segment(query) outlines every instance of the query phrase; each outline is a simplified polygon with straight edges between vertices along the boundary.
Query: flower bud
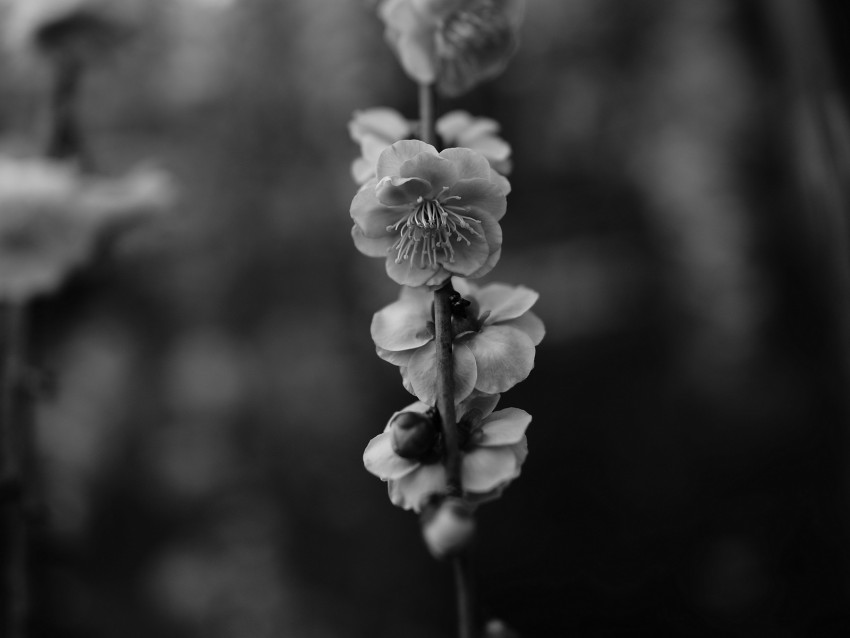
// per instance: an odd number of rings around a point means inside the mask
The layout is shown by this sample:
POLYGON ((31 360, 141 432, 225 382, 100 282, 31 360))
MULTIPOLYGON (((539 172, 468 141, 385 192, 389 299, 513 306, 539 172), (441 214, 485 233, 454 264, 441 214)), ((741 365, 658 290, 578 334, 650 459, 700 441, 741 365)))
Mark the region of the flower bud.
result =
POLYGON ((419 460, 431 452, 436 442, 438 433, 436 424, 431 416, 417 412, 408 411, 400 413, 393 418, 391 425, 391 442, 393 451, 403 458, 419 460))
POLYGON ((431 554, 438 559, 446 558, 460 553, 470 545, 475 535, 475 521, 470 507, 459 498, 446 498, 432 512, 426 513, 423 519, 422 531, 425 542, 431 554))

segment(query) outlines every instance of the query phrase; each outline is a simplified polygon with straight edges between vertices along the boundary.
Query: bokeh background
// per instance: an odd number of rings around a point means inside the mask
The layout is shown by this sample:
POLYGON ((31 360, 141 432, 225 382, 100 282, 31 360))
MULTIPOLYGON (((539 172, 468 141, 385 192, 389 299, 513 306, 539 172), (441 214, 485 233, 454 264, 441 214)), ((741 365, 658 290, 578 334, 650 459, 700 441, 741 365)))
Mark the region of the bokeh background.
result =
MULTIPOLYGON (((531 0, 519 50, 505 74, 463 98, 438 104, 496 118, 515 153, 503 259, 488 279, 529 286, 542 294, 536 309, 548 327, 532 376, 501 399, 534 415, 524 475, 498 501, 481 508, 476 563, 482 612, 503 618, 527 638, 574 636, 845 636, 850 629, 848 482, 847 196, 850 150, 846 113, 848 9, 840 1, 752 0, 531 0)), ((385 104, 415 118, 416 92, 383 42, 381 26, 366 2, 330 0, 163 0, 148 3, 143 28, 125 49, 90 72, 83 89, 82 119, 97 165, 113 173, 149 159, 175 174, 182 192, 172 214, 119 236, 58 295, 33 306, 32 348, 48 382, 37 411, 44 516, 34 545, 35 636, 57 638, 433 638, 451 635, 454 615, 451 569, 429 559, 414 515, 391 507, 383 485, 362 468, 362 450, 395 410, 410 402, 395 368, 375 357, 369 331, 370 316, 398 294, 379 261, 360 256, 349 241, 350 163, 358 153, 345 128, 352 110, 385 104)), ((0 134, 8 145, 39 139, 48 80, 46 70, 0 60, 0 134)))

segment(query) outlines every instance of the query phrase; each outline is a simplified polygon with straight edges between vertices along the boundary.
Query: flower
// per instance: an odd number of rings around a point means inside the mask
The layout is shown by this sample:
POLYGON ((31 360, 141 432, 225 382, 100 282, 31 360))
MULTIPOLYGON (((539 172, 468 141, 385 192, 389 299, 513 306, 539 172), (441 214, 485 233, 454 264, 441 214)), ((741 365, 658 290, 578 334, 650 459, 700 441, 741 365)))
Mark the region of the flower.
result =
POLYGON ((356 183, 363 184, 376 176, 377 161, 384 150, 395 142, 410 137, 414 130, 414 122, 406 119, 396 110, 384 107, 378 107, 354 112, 348 126, 351 138, 360 145, 361 156, 352 163, 352 175, 356 183))
MULTIPOLYGON (((461 455, 461 480, 464 499, 473 504, 497 498, 507 485, 519 476, 528 452, 525 432, 532 417, 522 409, 510 408, 493 411, 499 400, 499 395, 475 394, 459 404, 457 408, 461 455)), ((394 505, 419 512, 434 495, 444 494, 448 491, 446 471, 442 462, 443 450, 440 436, 431 451, 417 458, 403 458, 393 449, 393 422, 401 415, 411 412, 425 415, 434 412, 427 404, 417 401, 391 417, 383 433, 373 438, 364 451, 364 464, 367 470, 388 483, 389 497, 394 505)))
POLYGON ((432 555, 438 559, 442 559, 457 555, 469 547, 474 539, 476 527, 471 506, 460 499, 451 497, 443 499, 438 505, 427 509, 423 513, 422 532, 425 543, 432 555))
MULTIPOLYGON (((459 295, 454 304, 452 322, 455 401, 463 400, 475 390, 490 394, 506 391, 527 377, 534 365, 535 349, 545 334, 544 323, 530 310, 540 295, 529 288, 495 283, 480 287, 455 277, 451 282, 459 295)), ((380 357, 400 367, 405 386, 410 392, 426 403, 436 403, 436 346, 431 294, 425 289, 403 288, 399 299, 376 313, 371 323, 371 333, 380 357)))
POLYGON ((467 111, 455 110, 449 112, 436 120, 435 127, 440 137, 447 146, 455 146, 469 148, 478 152, 485 156, 490 163, 492 168, 502 175, 509 175, 512 167, 510 159, 511 153, 511 146, 498 135, 500 128, 499 123, 490 118, 472 116, 467 111))
MULTIPOLYGON (((417 128, 417 122, 405 119, 401 114, 391 108, 379 107, 355 112, 349 124, 349 131, 353 140, 360 145, 361 156, 352 163, 352 175, 356 183, 363 184, 376 175, 376 167, 380 154, 394 142, 414 136, 417 128)), ((510 155, 511 147, 507 142, 498 136, 499 124, 490 118, 475 117, 463 110, 454 110, 437 119, 435 127, 444 146, 468 148, 482 154, 494 170, 503 175, 508 175, 511 169, 510 155)), ((506 192, 510 190, 505 179, 506 192)))
POLYGON ((91 256, 98 233, 107 223, 164 206, 168 199, 163 175, 143 168, 121 178, 82 176, 73 164, 43 159, 21 159, 0 155, 0 299, 20 302, 39 294, 50 292, 59 286, 70 271, 91 256))
POLYGON ((0 0, 0 5, 9 15, 4 16, 5 40, 12 50, 25 52, 35 48, 46 54, 68 57, 77 61, 90 61, 119 44, 129 35, 143 8, 139 0, 0 0))
POLYGON ((467 149, 450 148, 438 153, 433 146, 417 140, 401 140, 382 151, 377 164, 376 177, 363 185, 353 199, 349 212, 354 222, 352 233, 355 246, 367 256, 386 258, 387 274, 399 284, 411 286, 438 285, 454 274, 475 278, 488 273, 500 258, 502 233, 498 222, 506 211, 506 180, 493 171, 483 155, 467 149))
POLYGON ((397 55, 406 73, 420 84, 435 84, 438 90, 446 96, 457 96, 467 91, 480 82, 500 74, 517 47, 517 35, 525 3, 521 0, 386 0, 379 9, 379 14, 386 26, 385 36, 397 55))

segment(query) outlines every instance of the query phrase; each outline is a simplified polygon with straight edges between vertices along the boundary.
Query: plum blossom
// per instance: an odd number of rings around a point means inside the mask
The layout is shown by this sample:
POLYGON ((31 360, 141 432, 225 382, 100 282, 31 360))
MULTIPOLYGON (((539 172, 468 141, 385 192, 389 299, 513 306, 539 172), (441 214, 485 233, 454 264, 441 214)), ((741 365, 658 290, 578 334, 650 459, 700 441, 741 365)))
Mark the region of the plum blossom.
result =
MULTIPOLYGON (((455 401, 461 401, 475 390, 490 394, 504 392, 527 377, 534 365, 535 349, 545 334, 543 323, 530 309, 538 299, 538 293, 526 287, 494 283, 479 287, 462 279, 452 278, 452 284, 458 294, 452 309, 452 319, 455 401)), ((434 404, 436 400, 436 350, 432 295, 424 288, 403 288, 399 299, 374 314, 371 326, 371 333, 380 357, 400 367, 405 387, 422 401, 434 404)))
MULTIPOLYGON (((509 483, 519 476, 528 452, 525 432, 532 417, 522 409, 510 408, 494 411, 500 395, 486 395, 475 393, 457 406, 461 455, 461 480, 464 500, 474 504, 497 498, 509 483)), ((427 415, 433 412, 432 407, 418 400, 392 416, 383 433, 373 438, 364 451, 364 463, 367 470, 388 483, 389 497, 394 505, 419 512, 433 496, 447 493, 447 477, 444 465, 441 437, 436 438, 432 449, 416 458, 407 458, 399 455, 394 448, 393 437, 394 422, 401 415, 412 412, 416 414, 427 415)))
POLYGON ((0 155, 0 300, 19 302, 56 289, 70 272, 91 256, 99 231, 108 225, 133 216, 154 212, 169 204, 171 196, 170 186, 163 174, 149 169, 139 169, 119 178, 84 176, 70 163, 39 159, 22 159, 0 155))
POLYGON ((386 25, 385 36, 396 53, 405 72, 420 84, 436 84, 438 91, 447 96, 457 96, 467 91, 480 82, 500 74, 517 47, 517 36, 524 8, 524 0, 385 0, 379 9, 379 15, 386 25))
POLYGON ((0 9, 4 14, 3 35, 7 45, 12 51, 25 52, 36 50, 52 55, 57 54, 80 60, 91 61, 121 42, 130 33, 145 7, 141 0, 0 0, 0 9))
MULTIPOLYGON (((413 137, 417 134, 418 123, 414 120, 407 120, 398 111, 385 107, 377 107, 355 112, 348 126, 351 138, 360 145, 361 156, 354 160, 351 170, 355 183, 362 184, 375 177, 377 162, 382 152, 394 142, 413 137)), ((466 111, 452 110, 436 120, 435 128, 444 147, 465 147, 482 154, 488 161, 493 169, 502 175, 509 175, 511 168, 511 146, 499 136, 499 124, 493 119, 473 116, 466 111)))
POLYGON ((375 177, 362 186, 353 199, 349 210, 353 221, 352 235, 356 248, 368 256, 385 258, 387 274, 399 284, 410 286, 439 285, 454 274, 474 278, 483 276, 495 266, 501 253, 502 232, 498 222, 506 211, 506 180, 493 171, 484 156, 469 149, 450 148, 438 153, 434 147, 418 140, 401 140, 386 148, 379 157, 375 177))

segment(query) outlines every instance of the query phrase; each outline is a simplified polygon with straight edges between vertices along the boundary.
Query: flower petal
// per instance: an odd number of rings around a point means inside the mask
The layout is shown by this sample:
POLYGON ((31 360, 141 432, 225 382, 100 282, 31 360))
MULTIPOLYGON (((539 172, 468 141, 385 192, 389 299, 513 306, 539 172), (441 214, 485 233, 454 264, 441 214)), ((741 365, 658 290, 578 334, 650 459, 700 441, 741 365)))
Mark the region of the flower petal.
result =
POLYGON ((489 309, 490 315, 487 320, 487 324, 492 324, 518 318, 526 312, 535 304, 539 297, 538 293, 524 286, 514 286, 498 283, 492 283, 481 288, 475 296, 483 312, 489 309))
POLYGON ((376 352, 380 358, 394 365, 402 367, 408 367, 410 358, 416 350, 416 348, 408 349, 409 350, 395 351, 387 350, 376 346, 376 352))
POLYGON ((482 216, 480 224, 472 225, 477 234, 473 234, 469 229, 460 231, 468 239, 469 244, 455 238, 450 241, 454 251, 452 261, 445 260, 441 255, 438 259, 444 269, 453 274, 467 276, 479 270, 486 262, 491 253, 501 245, 501 231, 497 223, 486 217, 482 216), (490 240, 496 242, 498 246, 491 246, 490 240))
POLYGON ((523 436, 521 440, 517 443, 509 447, 514 453, 517 457, 518 465, 521 468, 525 461, 528 455, 528 450, 527 437, 523 436))
POLYGON ((503 325, 487 326, 466 343, 475 356, 477 371, 476 390, 487 393, 504 392, 527 377, 534 365, 535 348, 529 336, 515 328, 503 325))
POLYGON ((472 279, 481 277, 490 272, 500 259, 502 251, 501 247, 500 247, 490 255, 483 265, 476 271, 467 277, 472 279))
MULTIPOLYGON (((386 265, 386 271, 390 278, 400 285, 415 287, 421 286, 426 284, 430 285, 439 283, 442 276, 442 269, 435 269, 428 266, 420 267, 418 259, 414 259, 415 255, 411 255, 409 258, 396 262, 396 252, 392 252, 387 256, 386 265)), ((443 279, 448 279, 449 273, 445 271, 443 279)))
POLYGON ((489 217, 485 216, 481 216, 481 228, 484 232, 484 236, 488 249, 489 253, 483 263, 475 270, 465 275, 468 278, 475 278, 480 277, 488 273, 497 263, 501 254, 502 232, 500 225, 489 217))
POLYGON ((411 134, 411 123, 394 109, 385 107, 375 107, 362 110, 355 111, 348 125, 350 135, 356 142, 361 142, 368 136, 384 141, 386 146, 404 138, 411 134))
MULTIPOLYGON (((499 188, 501 193, 506 196, 511 193, 511 186, 510 181, 496 170, 491 170, 490 181, 497 185, 499 188)), ((500 165, 498 170, 505 174, 510 171, 511 166, 509 162, 504 165, 500 165)))
POLYGON ((427 291, 416 292, 408 291, 403 297, 380 310, 374 314, 371 324, 371 333, 373 340, 378 347, 386 350, 397 351, 406 350, 422 346, 434 339, 434 330, 430 308, 430 296, 427 291))
POLYGON ((476 448, 463 457, 461 468, 461 477, 463 489, 472 492, 487 492, 511 480, 517 476, 519 470, 517 457, 510 447, 496 447, 494 448, 476 448))
POLYGON ((492 413, 498 403, 500 396, 499 394, 486 394, 475 392, 458 406, 457 413, 462 417, 472 410, 479 410, 482 417, 486 417, 492 413))
POLYGON ((521 330, 527 334, 531 339, 536 347, 542 340, 545 335, 545 328, 541 319, 533 311, 528 311, 519 317, 505 322, 501 322, 500 325, 512 326, 521 330))
POLYGON ((353 180, 358 184, 363 184, 375 177, 375 164, 371 162, 363 157, 359 157, 352 162, 351 173, 353 180))
POLYGON ((392 449, 391 436, 390 432, 385 432, 371 439, 364 452, 363 459, 366 470, 384 480, 398 479, 414 471, 421 463, 398 456, 392 449))
POLYGON ((471 125, 474 119, 468 111, 458 110, 454 110, 444 114, 436 120, 435 129, 444 142, 448 146, 461 146, 458 141, 462 135, 471 125))
POLYGON ((396 234, 396 231, 388 231, 387 227, 394 224, 408 212, 407 207, 387 207, 378 200, 375 193, 375 183, 372 179, 361 187, 353 198, 350 209, 350 214, 355 224, 359 226, 365 236, 375 238, 396 234))
POLYGON ((377 199, 383 204, 387 206, 396 206, 414 203, 419 197, 426 196, 431 190, 431 184, 426 180, 414 177, 404 178, 386 176, 377 183, 375 191, 377 199))
MULTIPOLYGON (((434 147, 419 140, 402 140, 394 143, 383 151, 379 157, 376 169, 376 175, 378 180, 388 176, 400 176, 400 167, 406 162, 422 153, 435 156, 437 155, 437 151, 434 147)), ((417 175, 412 175, 416 177, 422 177, 417 175)))
POLYGON ((356 248, 365 255, 371 257, 385 257, 394 242, 394 238, 387 236, 375 238, 367 237, 356 223, 352 228, 351 234, 356 248))
POLYGON ((428 153, 421 153, 401 164, 398 174, 402 177, 414 177, 429 181, 432 187, 429 196, 435 197, 442 192, 444 187, 449 187, 458 180, 458 169, 454 163, 440 156, 436 156, 428 153))
POLYGON ((438 464, 419 465, 416 470, 397 480, 391 480, 388 484, 388 490, 390 499, 394 505, 419 512, 429 497, 433 494, 439 494, 447 492, 447 483, 445 470, 443 466, 438 464))
POLYGON ((481 427, 481 438, 476 441, 479 446, 486 447, 512 445, 521 441, 532 418, 530 414, 518 408, 507 408, 494 412, 485 419, 481 427))
MULTIPOLYGON (((432 341, 416 351, 410 359, 406 371, 406 376, 414 395, 424 402, 431 405, 436 404, 437 393, 436 386, 437 382, 436 365, 436 343, 432 341)), ((476 363, 473 354, 465 344, 455 343, 453 347, 455 403, 465 399, 472 391, 476 383, 476 363)))
POLYGON ((505 214, 507 207, 506 197, 499 186, 488 179, 476 178, 463 179, 454 184, 448 191, 447 195, 460 197, 458 206, 462 208, 472 207, 481 211, 492 217, 495 221, 499 221, 505 214))
POLYGON ((480 178, 489 181, 489 177, 491 168, 489 163, 483 155, 468 148, 462 148, 458 147, 444 149, 439 155, 453 163, 457 170, 458 179, 464 180, 469 179, 480 178))

